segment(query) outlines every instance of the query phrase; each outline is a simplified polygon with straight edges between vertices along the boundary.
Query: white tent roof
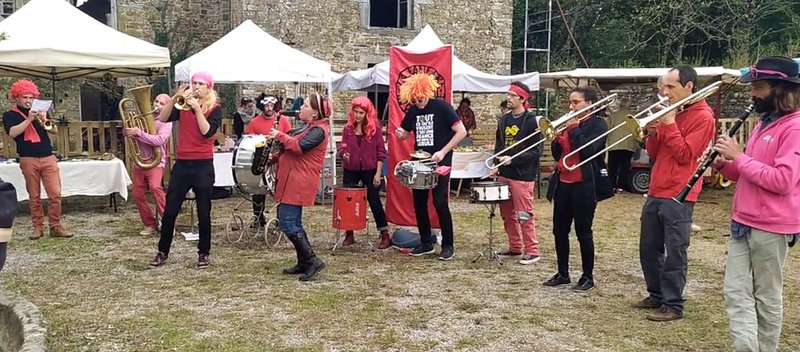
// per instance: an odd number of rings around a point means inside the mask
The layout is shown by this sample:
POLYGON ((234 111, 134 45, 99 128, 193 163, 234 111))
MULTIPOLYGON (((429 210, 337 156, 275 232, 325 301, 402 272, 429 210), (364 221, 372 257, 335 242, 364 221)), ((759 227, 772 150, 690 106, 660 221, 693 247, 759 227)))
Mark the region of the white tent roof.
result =
MULTIPOLYGON (((520 81, 529 86, 531 90, 539 90, 539 77, 537 72, 507 76, 496 75, 483 72, 467 64, 454 55, 452 64, 453 82, 453 91, 480 93, 488 93, 505 92, 512 81, 520 81)), ((382 86, 383 91, 388 86, 390 65, 388 59, 371 68, 348 72, 333 82, 333 91, 369 90, 376 89, 375 85, 382 86)), ((403 49, 414 52, 428 52, 445 45, 428 24, 424 29, 403 49)))
POLYGON ((328 82, 339 76, 331 71, 331 65, 283 43, 266 32, 250 20, 246 21, 206 48, 176 65, 175 72, 175 81, 189 81, 192 74, 198 71, 204 71, 211 74, 215 82, 228 83, 250 82, 255 83, 290 82, 328 82), (243 48, 247 48, 247 55, 233 55, 232 53, 241 52, 243 48))
POLYGON ((32 0, 4 20, 0 21, 0 32, 6 33, 7 39, 0 42, 0 76, 33 76, 58 80, 84 76, 97 77, 109 72, 118 77, 147 75, 170 65, 169 50, 118 31, 96 20, 63 0, 32 0))
MULTIPOLYGON (((557 80, 562 81, 561 85, 573 86, 575 82, 591 79, 600 80, 629 81, 634 81, 638 79, 645 80, 655 80, 667 73, 671 68, 579 68, 574 70, 545 73, 540 74, 542 86, 554 88, 557 80), (573 81, 572 85, 566 81, 573 81)), ((694 67, 700 79, 706 79, 716 77, 721 77, 724 82, 731 83, 740 76, 739 70, 727 69, 723 67, 694 67)))

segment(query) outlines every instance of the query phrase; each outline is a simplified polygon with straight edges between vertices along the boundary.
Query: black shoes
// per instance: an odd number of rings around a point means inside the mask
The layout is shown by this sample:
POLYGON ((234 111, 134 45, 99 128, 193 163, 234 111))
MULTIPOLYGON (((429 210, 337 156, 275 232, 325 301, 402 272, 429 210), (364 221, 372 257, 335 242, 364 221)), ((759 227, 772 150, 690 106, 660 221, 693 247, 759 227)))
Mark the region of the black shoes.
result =
POLYGON ((314 253, 305 231, 302 231, 292 236, 287 236, 294 246, 297 254, 298 263, 293 267, 284 269, 282 273, 289 274, 301 274, 300 281, 310 281, 321 271, 325 268, 325 263, 316 257, 315 253, 314 253))
POLYGON ((571 283, 571 279, 567 276, 563 276, 559 273, 558 273, 554 275, 548 280, 543 283, 544 286, 554 287, 571 283))
POLYGON ((438 260, 443 261, 448 261, 454 258, 454 249, 451 245, 447 247, 442 247, 442 249, 438 258, 438 260))
POLYGON ((432 254, 435 252, 434 245, 432 244, 427 244, 423 243, 412 249, 412 250, 409 254, 412 256, 420 256, 428 254, 432 254))
POLYGON ((587 292, 591 290, 595 287, 593 280, 594 279, 587 278, 586 276, 582 276, 579 280, 577 284, 572 287, 572 290, 576 292, 583 293, 587 292))

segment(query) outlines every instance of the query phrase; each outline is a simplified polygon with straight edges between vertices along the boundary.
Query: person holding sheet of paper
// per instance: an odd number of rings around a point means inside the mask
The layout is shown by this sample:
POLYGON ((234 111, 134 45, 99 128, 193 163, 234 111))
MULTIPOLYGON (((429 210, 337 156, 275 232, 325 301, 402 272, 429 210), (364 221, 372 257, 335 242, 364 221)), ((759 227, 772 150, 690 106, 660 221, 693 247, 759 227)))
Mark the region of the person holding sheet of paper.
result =
POLYGON ((37 111, 32 109, 32 103, 40 94, 34 82, 27 80, 19 80, 10 86, 10 94, 15 103, 11 110, 4 113, 3 118, 3 124, 6 132, 15 140, 17 150, 20 160, 20 167, 26 183, 26 189, 29 195, 29 204, 33 226, 33 232, 28 236, 32 239, 38 239, 42 237, 44 232, 44 214, 40 198, 43 185, 48 198, 48 214, 50 237, 72 237, 73 235, 65 231, 62 225, 61 192, 61 185, 60 172, 48 133, 37 116, 46 111, 37 111))

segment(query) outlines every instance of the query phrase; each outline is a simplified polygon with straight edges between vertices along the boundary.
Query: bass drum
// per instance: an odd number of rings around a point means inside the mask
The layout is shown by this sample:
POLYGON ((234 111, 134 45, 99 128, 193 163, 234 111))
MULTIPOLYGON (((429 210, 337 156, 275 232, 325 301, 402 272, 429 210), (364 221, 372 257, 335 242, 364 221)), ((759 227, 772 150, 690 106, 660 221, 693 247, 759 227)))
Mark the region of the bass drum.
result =
POLYGON ((251 170, 255 156, 256 146, 267 141, 267 137, 263 135, 244 135, 237 142, 234 148, 232 162, 232 171, 235 184, 238 189, 245 195, 252 195, 256 194, 260 195, 271 194, 274 189, 275 181, 275 173, 276 165, 272 165, 267 168, 265 173, 260 175, 253 174, 251 170))

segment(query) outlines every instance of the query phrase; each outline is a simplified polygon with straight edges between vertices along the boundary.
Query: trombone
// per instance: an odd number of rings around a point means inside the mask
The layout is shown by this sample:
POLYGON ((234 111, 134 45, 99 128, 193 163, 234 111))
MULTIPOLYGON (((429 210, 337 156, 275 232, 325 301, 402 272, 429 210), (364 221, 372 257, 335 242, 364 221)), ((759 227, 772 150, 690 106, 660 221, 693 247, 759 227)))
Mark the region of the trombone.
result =
POLYGON ((500 151, 487 158, 485 162, 486 167, 492 170, 499 168, 502 165, 498 163, 490 165, 499 156, 511 149, 516 147, 528 139, 541 133, 545 137, 532 145, 516 153, 507 162, 515 158, 533 148, 546 141, 551 141, 560 133, 566 129, 566 122, 576 117, 580 116, 579 121, 581 121, 604 109, 616 100, 617 94, 613 94, 577 111, 572 111, 553 121, 548 120, 543 118, 539 123, 539 128, 529 135, 500 151))
POLYGON ((562 163, 565 168, 572 171, 599 156, 604 154, 613 147, 627 139, 633 137, 639 142, 644 141, 644 134, 642 130, 647 126, 667 114, 675 110, 682 112, 687 106, 698 102, 707 98, 716 92, 720 87, 723 81, 718 81, 710 85, 675 103, 670 105, 653 114, 651 110, 664 103, 669 99, 665 97, 660 98, 659 102, 653 104, 641 112, 634 115, 628 115, 625 121, 615 126, 604 133, 569 153, 563 157, 562 163), (577 164, 573 165, 567 165, 567 159, 601 139, 606 137, 614 131, 624 126, 628 127, 630 133, 616 142, 601 150, 577 164), (650 114, 646 117, 641 117, 645 114, 650 114))

